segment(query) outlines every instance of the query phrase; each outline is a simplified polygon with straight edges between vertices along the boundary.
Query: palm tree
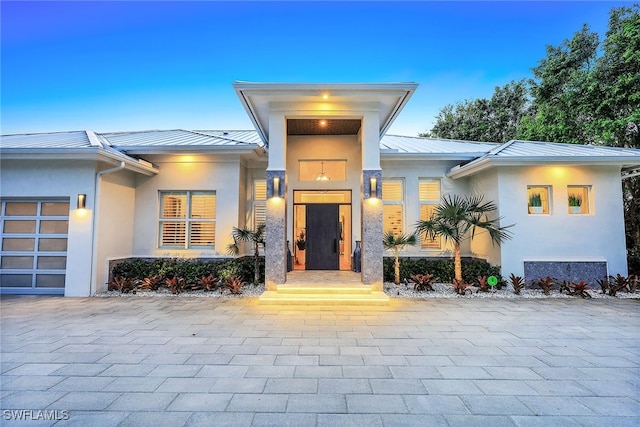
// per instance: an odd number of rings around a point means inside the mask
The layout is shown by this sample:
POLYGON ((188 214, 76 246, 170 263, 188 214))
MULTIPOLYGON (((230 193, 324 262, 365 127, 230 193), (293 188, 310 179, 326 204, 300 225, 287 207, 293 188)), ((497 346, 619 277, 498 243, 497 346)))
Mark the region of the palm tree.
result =
POLYGON ((414 245, 416 242, 416 237, 414 233, 408 236, 402 233, 396 236, 392 231, 386 231, 383 237, 383 245, 386 250, 393 250, 395 258, 395 271, 394 269, 395 277, 395 283, 397 286, 400 282, 399 251, 402 250, 407 245, 414 245))
POLYGON ((265 224, 261 222, 254 231, 246 228, 240 228, 234 227, 232 231, 232 236, 234 240, 234 243, 227 245, 227 251, 229 254, 238 255, 239 251, 238 242, 251 242, 254 246, 254 278, 253 285, 258 285, 260 277, 259 264, 259 249, 260 245, 265 245, 265 224))
POLYGON ((455 252, 454 261, 454 272, 456 281, 462 281, 462 272, 460 250, 460 244, 466 238, 468 231, 472 232, 470 238, 473 239, 477 228, 484 229, 489 235, 493 244, 499 244, 511 238, 511 232, 506 229, 513 225, 501 227, 498 222, 503 218, 489 219, 487 215, 498 207, 492 202, 483 202, 483 196, 475 195, 462 196, 458 195, 447 195, 442 198, 441 204, 436 207, 430 219, 417 221, 416 232, 428 234, 431 239, 440 236, 453 243, 455 252))

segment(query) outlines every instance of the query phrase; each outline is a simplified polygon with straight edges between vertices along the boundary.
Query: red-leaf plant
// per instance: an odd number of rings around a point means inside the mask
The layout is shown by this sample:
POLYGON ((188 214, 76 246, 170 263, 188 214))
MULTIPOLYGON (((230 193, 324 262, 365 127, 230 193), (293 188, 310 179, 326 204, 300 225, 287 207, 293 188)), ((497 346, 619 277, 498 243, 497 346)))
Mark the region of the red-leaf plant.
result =
POLYGON ((490 288, 488 282, 487 284, 488 277, 486 276, 477 276, 477 279, 478 291, 485 292, 489 292, 490 288))
POLYGON ((566 291, 569 295, 578 296, 587 299, 593 298, 592 297, 587 290, 592 288, 583 280, 582 280, 577 283, 570 281, 564 281, 560 287, 560 292, 566 291))
POLYGON ((555 284, 554 279, 549 276, 546 276, 548 277, 538 279, 535 284, 540 287, 545 295, 548 295, 555 284))
POLYGON ((525 287, 525 283, 524 279, 520 276, 516 276, 512 273, 511 272, 510 279, 510 280, 514 290, 515 295, 519 295, 521 291, 525 287))
POLYGON ((434 275, 426 273, 427 274, 419 274, 411 275, 411 280, 414 284, 414 290, 419 291, 434 291, 434 288, 432 286, 434 279, 434 275))
POLYGON ((453 279, 454 290, 457 294, 462 295, 463 295, 474 292, 470 288, 474 285, 470 283, 466 283, 462 280, 453 279))

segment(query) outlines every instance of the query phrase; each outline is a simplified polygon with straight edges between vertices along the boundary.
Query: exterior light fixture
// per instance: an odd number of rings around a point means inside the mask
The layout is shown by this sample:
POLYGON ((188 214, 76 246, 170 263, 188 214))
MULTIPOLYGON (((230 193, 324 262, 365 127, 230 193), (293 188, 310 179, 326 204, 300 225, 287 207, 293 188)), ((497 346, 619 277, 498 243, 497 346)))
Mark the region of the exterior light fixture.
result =
POLYGON ((327 95, 326 93, 322 95, 322 97, 324 100, 328 99, 329 95, 328 97, 328 93, 327 95))
POLYGON ((324 162, 322 162, 321 165, 321 172, 319 172, 316 176, 316 180, 319 181, 328 181, 330 180, 329 176, 325 174, 324 169, 324 162))
POLYGON ((319 121, 319 125, 322 127, 326 127, 327 125, 327 120, 326 120, 323 119, 319 121))
POLYGON ((78 194, 77 197, 77 209, 86 209, 86 194, 78 194))
POLYGON ((370 177, 369 181, 370 187, 370 198, 374 198, 377 199, 378 197, 377 184, 377 178, 375 177, 370 177))
POLYGON ((280 178, 278 177, 274 177, 273 180, 273 197, 278 198, 280 198, 280 178))

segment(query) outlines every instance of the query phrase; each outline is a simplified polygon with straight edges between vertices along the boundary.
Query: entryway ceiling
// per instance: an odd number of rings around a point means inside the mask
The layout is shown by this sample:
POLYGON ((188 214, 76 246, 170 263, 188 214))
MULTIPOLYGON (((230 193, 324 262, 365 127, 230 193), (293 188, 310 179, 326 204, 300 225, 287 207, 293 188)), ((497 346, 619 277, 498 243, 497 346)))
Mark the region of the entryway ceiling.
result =
POLYGON ((357 135, 360 129, 361 124, 361 120, 357 119, 287 119, 287 135, 357 135))

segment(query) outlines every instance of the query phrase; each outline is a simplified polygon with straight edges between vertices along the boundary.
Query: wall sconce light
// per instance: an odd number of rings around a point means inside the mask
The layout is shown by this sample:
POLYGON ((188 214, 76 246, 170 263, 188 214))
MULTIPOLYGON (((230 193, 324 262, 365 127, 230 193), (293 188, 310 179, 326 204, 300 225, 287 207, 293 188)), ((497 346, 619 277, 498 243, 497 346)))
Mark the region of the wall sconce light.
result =
POLYGON ((78 194, 77 197, 77 209, 86 209, 86 194, 78 194))
POLYGON ((273 197, 278 198, 280 198, 280 178, 278 177, 274 177, 273 180, 273 197))
POLYGON ((375 177, 370 177, 370 198, 378 198, 377 183, 377 178, 375 177))

